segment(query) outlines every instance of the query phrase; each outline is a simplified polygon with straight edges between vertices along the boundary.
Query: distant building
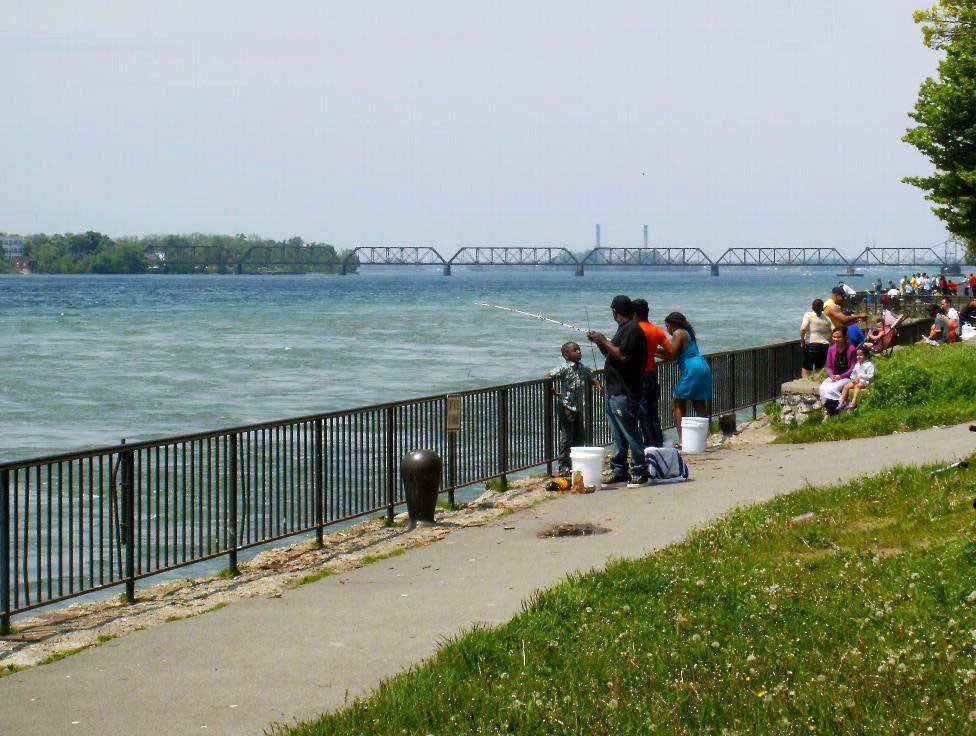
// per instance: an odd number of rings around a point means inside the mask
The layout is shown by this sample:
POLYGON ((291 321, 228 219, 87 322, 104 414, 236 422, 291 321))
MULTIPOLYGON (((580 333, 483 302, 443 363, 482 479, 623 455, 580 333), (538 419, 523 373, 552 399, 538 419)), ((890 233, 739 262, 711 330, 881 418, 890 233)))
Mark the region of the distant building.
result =
POLYGON ((11 261, 15 258, 23 257, 25 252, 25 244, 23 238, 19 236, 9 235, 0 235, 0 249, 5 260, 11 261))

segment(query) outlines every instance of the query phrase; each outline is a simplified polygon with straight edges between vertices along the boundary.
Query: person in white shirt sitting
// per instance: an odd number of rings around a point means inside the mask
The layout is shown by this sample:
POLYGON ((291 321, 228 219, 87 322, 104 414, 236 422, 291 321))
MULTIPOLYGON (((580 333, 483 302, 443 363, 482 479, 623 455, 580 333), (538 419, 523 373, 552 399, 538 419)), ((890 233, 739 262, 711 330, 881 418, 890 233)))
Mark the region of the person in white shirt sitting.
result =
POLYGON ((861 391, 868 387, 873 380, 875 373, 875 367, 870 358, 869 351, 864 346, 857 349, 857 361, 850 376, 850 382, 843 387, 838 409, 855 409, 861 391))
POLYGON ((958 311, 953 307, 952 302, 949 298, 943 298, 941 302, 944 310, 945 315, 949 323, 951 333, 957 336, 960 334, 960 317, 958 311))

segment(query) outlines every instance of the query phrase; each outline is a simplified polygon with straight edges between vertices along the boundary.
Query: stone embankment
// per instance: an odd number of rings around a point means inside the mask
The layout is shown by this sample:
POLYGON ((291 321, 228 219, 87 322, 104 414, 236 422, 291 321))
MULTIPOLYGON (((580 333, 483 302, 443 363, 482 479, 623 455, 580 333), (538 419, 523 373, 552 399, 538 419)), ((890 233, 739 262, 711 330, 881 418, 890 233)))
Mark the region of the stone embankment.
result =
POLYGON ((803 424, 810 415, 824 415, 825 410, 819 395, 819 384, 808 379, 799 379, 782 385, 781 395, 777 401, 780 407, 780 420, 785 424, 793 423, 803 424))

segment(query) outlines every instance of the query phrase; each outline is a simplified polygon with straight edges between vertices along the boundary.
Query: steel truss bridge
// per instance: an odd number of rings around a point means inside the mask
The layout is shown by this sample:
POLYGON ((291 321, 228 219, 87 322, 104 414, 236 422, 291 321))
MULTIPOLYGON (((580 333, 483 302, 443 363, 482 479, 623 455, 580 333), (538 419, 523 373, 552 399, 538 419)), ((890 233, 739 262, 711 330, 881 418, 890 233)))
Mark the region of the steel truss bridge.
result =
POLYGON ((348 274, 355 266, 368 265, 401 266, 440 266, 444 275, 451 275, 453 266, 572 266, 577 276, 583 276, 587 267, 702 267, 718 277, 721 267, 840 267, 853 274, 856 267, 923 267, 950 273, 961 273, 961 260, 947 251, 942 256, 932 247, 868 247, 853 258, 846 257, 834 248, 802 247, 731 247, 714 260, 698 247, 596 247, 583 254, 574 253, 565 247, 547 246, 468 246, 460 248, 449 259, 432 246, 358 246, 340 258, 332 247, 282 244, 256 245, 244 251, 234 251, 223 246, 181 245, 152 247, 146 254, 163 270, 178 267, 223 266, 239 274, 246 267, 300 266, 336 267, 340 274, 348 274))

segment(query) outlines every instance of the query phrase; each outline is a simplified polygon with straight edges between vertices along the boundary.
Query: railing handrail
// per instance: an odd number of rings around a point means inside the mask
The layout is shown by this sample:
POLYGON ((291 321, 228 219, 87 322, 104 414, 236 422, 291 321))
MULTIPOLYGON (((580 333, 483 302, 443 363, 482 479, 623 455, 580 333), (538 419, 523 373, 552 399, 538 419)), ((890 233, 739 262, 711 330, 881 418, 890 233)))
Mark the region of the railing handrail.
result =
MULTIPOLYGON (((0 471, 27 468, 35 466, 114 454, 126 450, 135 451, 179 443, 203 440, 255 431, 300 424, 312 421, 348 416, 368 411, 373 411, 413 404, 420 404, 446 400, 447 396, 468 396, 538 384, 549 379, 543 377, 521 381, 469 389, 450 391, 407 399, 290 417, 191 433, 153 438, 140 441, 98 446, 60 453, 0 462, 0 471)), ((704 357, 714 359, 729 355, 799 344, 799 339, 705 354, 704 357)))

